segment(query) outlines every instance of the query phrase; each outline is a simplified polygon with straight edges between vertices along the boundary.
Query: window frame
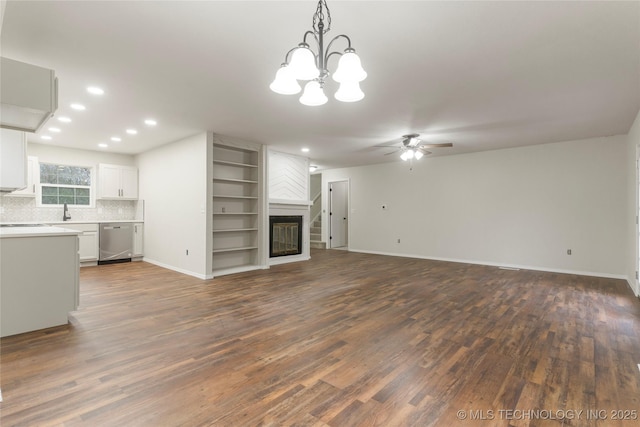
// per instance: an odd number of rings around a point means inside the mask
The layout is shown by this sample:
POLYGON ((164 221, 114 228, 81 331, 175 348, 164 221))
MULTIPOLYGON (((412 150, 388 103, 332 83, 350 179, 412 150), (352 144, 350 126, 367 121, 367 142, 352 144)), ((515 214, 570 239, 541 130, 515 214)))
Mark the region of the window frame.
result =
POLYGON ((63 207, 64 204, 44 204, 42 200, 43 194, 43 187, 72 188, 76 188, 89 189, 89 205, 66 204, 75 209, 84 209, 95 208, 96 204, 96 197, 95 193, 96 189, 96 169, 95 165, 78 164, 64 163, 52 161, 40 161, 38 164, 38 183, 36 187, 36 206, 44 208, 50 207, 53 208, 58 208, 63 207), (89 170, 91 183, 90 186, 59 184, 53 184, 42 182, 40 165, 45 164, 58 166, 84 168, 89 170))

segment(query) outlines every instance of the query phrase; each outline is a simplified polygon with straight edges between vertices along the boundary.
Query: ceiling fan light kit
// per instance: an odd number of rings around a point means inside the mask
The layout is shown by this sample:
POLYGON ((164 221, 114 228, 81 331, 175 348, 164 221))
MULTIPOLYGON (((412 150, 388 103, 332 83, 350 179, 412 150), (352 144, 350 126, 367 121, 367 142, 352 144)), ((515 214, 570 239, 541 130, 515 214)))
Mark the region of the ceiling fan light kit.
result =
POLYGON ((287 52, 285 59, 270 86, 271 90, 279 94, 290 95, 299 93, 302 89, 297 80, 307 81, 302 95, 299 100, 303 105, 316 106, 325 104, 328 100, 324 92, 325 81, 330 74, 327 67, 330 56, 339 55, 338 67, 332 77, 334 81, 340 83, 339 89, 334 95, 337 100, 344 102, 355 102, 364 98, 364 94, 358 84, 368 76, 361 64, 360 59, 352 47, 350 38, 342 33, 334 38, 328 43, 326 51, 324 45, 324 35, 329 32, 331 24, 331 15, 325 0, 319 0, 317 8, 313 18, 312 30, 305 32, 302 43, 287 52), (347 47, 343 52, 331 51, 332 44, 341 39, 347 40, 347 47), (307 36, 312 36, 317 46, 317 54, 312 50, 307 42, 307 36), (325 18, 327 25, 325 29, 325 18))
MULTIPOLYGON (((403 161, 416 160, 420 160, 425 155, 431 154, 431 152, 426 150, 429 148, 435 148, 452 147, 453 143, 424 143, 421 139, 417 138, 421 135, 413 133, 415 134, 411 134, 403 135, 400 147, 396 151, 385 154, 388 155, 393 154, 399 151, 401 152, 400 157, 403 161)), ((382 147, 387 147, 387 145, 383 145, 382 147)))

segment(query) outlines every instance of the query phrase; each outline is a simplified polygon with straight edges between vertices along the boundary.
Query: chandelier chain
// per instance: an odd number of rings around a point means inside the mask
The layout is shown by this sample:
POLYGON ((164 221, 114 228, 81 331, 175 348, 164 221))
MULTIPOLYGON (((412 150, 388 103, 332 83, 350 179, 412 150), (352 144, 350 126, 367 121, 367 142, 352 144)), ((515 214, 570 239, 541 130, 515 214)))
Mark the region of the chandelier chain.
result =
POLYGON ((320 34, 319 22, 323 22, 323 25, 326 18, 326 25, 322 30, 322 34, 326 33, 330 30, 331 26, 331 15, 326 0, 319 0, 316 12, 313 16, 312 26, 316 34, 320 34), (326 9, 326 17, 324 16, 323 8, 326 9))

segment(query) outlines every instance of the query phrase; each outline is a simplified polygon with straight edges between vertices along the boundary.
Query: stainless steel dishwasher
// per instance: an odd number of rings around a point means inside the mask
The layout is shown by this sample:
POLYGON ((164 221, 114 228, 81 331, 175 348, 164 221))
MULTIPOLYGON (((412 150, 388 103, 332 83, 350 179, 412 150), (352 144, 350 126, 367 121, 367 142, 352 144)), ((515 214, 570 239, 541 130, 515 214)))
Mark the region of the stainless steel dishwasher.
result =
POLYGON ((99 257, 98 264, 117 262, 123 262, 130 261, 133 253, 133 223, 101 223, 99 227, 99 257))

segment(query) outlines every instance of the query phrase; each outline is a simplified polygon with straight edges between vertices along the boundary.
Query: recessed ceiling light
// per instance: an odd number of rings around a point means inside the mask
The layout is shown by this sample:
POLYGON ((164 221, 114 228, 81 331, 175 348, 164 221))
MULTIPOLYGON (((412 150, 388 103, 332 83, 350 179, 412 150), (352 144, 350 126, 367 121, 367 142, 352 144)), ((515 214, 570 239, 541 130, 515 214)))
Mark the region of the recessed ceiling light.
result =
POLYGON ((126 133, 132 135, 136 135, 138 133, 137 130, 133 129, 128 129, 127 128, 126 133))
POLYGON ((47 129, 51 132, 57 133, 61 132, 61 129, 56 127, 51 127, 47 129))
POLYGON ((108 146, 108 144, 104 143, 99 143, 98 146, 102 148, 107 148, 108 146))
POLYGON ((62 116, 64 117, 60 117, 59 116, 58 121, 66 123, 68 123, 72 121, 70 118, 66 117, 62 116))
POLYGON ((318 168, 317 166, 313 165, 312 164, 309 168, 310 173, 311 172, 315 172, 318 168))
POLYGON ((42 134, 41 139, 47 140, 51 140, 52 138, 51 136, 47 135, 43 135, 42 134))
POLYGON ((111 140, 115 142, 120 142, 121 140, 121 138, 119 137, 111 137, 111 140))
POLYGON ((155 120, 151 119, 147 119, 143 122, 148 126, 153 126, 157 125, 157 122, 155 120))
POLYGON ((91 87, 87 87, 87 91, 92 94, 97 95, 102 95, 104 94, 104 90, 99 87, 93 86, 89 86, 91 87))
POLYGON ((74 103, 70 105, 72 109, 80 111, 83 111, 87 108, 83 105, 78 103, 74 103))
POLYGON ((301 151, 306 153, 307 152, 311 151, 310 150, 309 148, 302 148, 301 151))

